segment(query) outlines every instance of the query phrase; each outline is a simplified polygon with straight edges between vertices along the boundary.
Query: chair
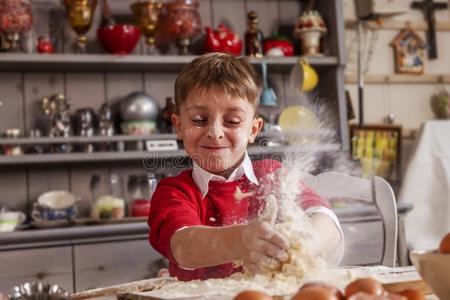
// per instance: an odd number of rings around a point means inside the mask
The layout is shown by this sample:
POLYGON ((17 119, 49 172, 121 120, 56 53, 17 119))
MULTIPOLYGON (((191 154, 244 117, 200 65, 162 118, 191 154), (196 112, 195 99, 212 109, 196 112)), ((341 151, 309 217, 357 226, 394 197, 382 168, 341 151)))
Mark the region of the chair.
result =
MULTIPOLYGON (((391 187, 387 181, 380 177, 376 176, 371 180, 351 176, 346 174, 335 172, 326 172, 316 175, 316 191, 322 196, 328 200, 335 198, 342 198, 360 200, 369 203, 373 203, 380 215, 381 219, 381 230, 383 234, 381 252, 381 260, 380 264, 385 266, 394 267, 396 263, 396 257, 398 226, 397 211, 395 196, 391 187)), ((374 230, 375 220, 379 225, 379 218, 360 218, 365 215, 366 217, 371 214, 362 209, 359 214, 346 216, 350 220, 345 224, 341 224, 343 228, 345 241, 347 245, 351 244, 354 249, 345 249, 353 251, 345 251, 343 262, 349 262, 354 265, 374 264, 374 262, 368 262, 363 259, 358 259, 358 255, 363 251, 369 252, 374 251, 374 245, 379 245, 379 242, 374 242, 379 236, 380 230, 374 230), (372 232, 372 236, 366 236, 370 233, 358 231, 358 227, 372 232), (372 243, 372 246, 367 247, 367 243, 372 243), (361 221, 366 223, 365 227, 361 221)), ((366 256, 372 257, 373 255, 366 253, 366 256)), ((348 213, 351 209, 345 209, 348 213)))

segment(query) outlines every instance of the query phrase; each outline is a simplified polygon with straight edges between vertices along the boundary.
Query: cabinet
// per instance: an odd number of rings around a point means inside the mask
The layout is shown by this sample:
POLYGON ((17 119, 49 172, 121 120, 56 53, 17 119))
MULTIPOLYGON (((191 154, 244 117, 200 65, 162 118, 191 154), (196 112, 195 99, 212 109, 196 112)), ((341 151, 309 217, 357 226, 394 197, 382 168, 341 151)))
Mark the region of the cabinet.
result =
MULTIPOLYGON (((178 56, 170 53, 162 56, 144 56, 145 47, 142 42, 131 55, 121 57, 102 54, 95 40, 95 29, 101 19, 97 8, 92 29, 88 32, 88 55, 72 54, 70 44, 75 38, 64 17, 55 18, 41 9, 36 9, 35 19, 39 19, 42 25, 48 19, 58 20, 67 42, 63 45, 64 53, 52 55, 0 53, 0 100, 3 104, 0 108, 0 132, 10 128, 18 128, 27 134, 39 121, 39 99, 57 93, 63 93, 72 100, 74 110, 87 107, 97 110, 103 102, 112 103, 131 92, 138 90, 147 92, 163 106, 165 97, 171 96, 176 75, 183 65, 192 60, 194 56, 178 56)), ((0 157, 0 205, 28 212, 38 195, 49 190, 68 190, 80 196, 83 201, 90 201, 89 182, 92 173, 107 176, 111 173, 118 173, 125 177, 130 174, 145 172, 143 161, 147 152, 129 152, 119 153, 107 152, 88 154, 49 154, 45 156, 0 157)), ((314 93, 308 96, 326 104, 332 110, 333 122, 339 144, 335 151, 348 149, 348 139, 343 72, 345 65, 344 42, 344 26, 341 0, 317 1, 316 7, 322 14, 328 27, 328 32, 324 39, 327 51, 326 56, 311 58, 310 62, 318 71, 320 78, 319 85, 314 93)), ((219 23, 225 23, 242 37, 246 28, 246 12, 254 9, 259 17, 259 25, 265 36, 269 36, 276 28, 292 29, 305 2, 296 0, 199 0, 199 9, 204 26, 217 27, 219 23)), ((278 112, 291 103, 286 99, 290 69, 296 63, 298 58, 264 58, 268 62, 269 79, 279 98, 278 112)), ((76 246, 70 255, 87 259, 81 267, 94 279, 96 270, 89 270, 88 255, 91 246, 76 246)), ((109 0, 114 15, 130 15, 129 5, 135 0, 109 0)), ((167 153, 160 153, 153 159, 159 159, 163 156, 172 162, 184 154, 181 150, 167 153)), ((58 0, 33 1, 34 5, 44 4, 53 7, 60 5, 58 0)), ((77 282, 84 282, 73 288, 80 289, 89 287, 89 280, 80 278, 77 282)), ((258 155, 265 152, 258 147, 250 149, 251 154, 258 155)), ((150 169, 173 168, 174 165, 153 165, 150 169)), ((254 66, 259 69, 260 60, 252 59, 254 66)), ((127 251, 118 250, 117 256, 127 255, 127 251)), ((12 141, 1 139, 0 144, 6 144, 12 141)), ((34 143, 28 139, 23 143, 34 143)), ((134 279, 124 277, 122 281, 134 279)), ((128 137, 116 137, 123 140, 128 137)), ((283 149, 271 149, 278 152, 283 149)))

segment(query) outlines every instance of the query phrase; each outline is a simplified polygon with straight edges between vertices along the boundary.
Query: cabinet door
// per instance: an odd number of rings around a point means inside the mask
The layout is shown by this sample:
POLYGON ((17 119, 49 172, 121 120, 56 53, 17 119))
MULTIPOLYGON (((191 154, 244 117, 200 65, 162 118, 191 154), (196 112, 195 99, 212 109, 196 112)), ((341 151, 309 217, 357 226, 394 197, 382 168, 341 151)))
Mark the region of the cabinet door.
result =
POLYGON ((49 248, 22 250, 0 251, 0 292, 9 293, 14 286, 22 284, 26 282, 40 281, 57 285, 72 293, 73 289, 72 276, 72 270, 71 247, 53 247, 49 248))
POLYGON ((76 291, 81 291, 94 288, 112 285, 148 278, 155 277, 158 271, 162 266, 161 256, 150 245, 147 240, 131 240, 129 241, 111 242, 105 243, 80 245, 74 246, 75 270, 75 287, 76 291))
POLYGON ((345 244, 344 257, 340 264, 344 266, 355 265, 369 265, 380 264, 382 260, 383 248, 383 232, 382 223, 379 221, 374 221, 360 222, 354 221, 356 222, 344 223, 340 223, 344 234, 345 244))

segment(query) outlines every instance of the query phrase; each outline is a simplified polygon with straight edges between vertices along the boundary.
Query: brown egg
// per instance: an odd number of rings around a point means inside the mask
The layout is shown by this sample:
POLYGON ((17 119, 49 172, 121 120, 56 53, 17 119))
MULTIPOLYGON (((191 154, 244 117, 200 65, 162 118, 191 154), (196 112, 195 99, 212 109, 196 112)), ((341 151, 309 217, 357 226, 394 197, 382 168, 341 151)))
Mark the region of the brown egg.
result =
POLYGON ((235 296, 234 300, 273 300, 273 298, 269 295, 265 293, 260 291, 251 290, 247 290, 242 292, 241 292, 236 296, 235 296))
POLYGON ((311 286, 309 287, 303 288, 298 291, 297 294, 292 297, 291 300, 339 300, 341 299, 337 297, 334 292, 329 289, 325 287, 319 286, 311 286))
POLYGON ((315 287, 316 286, 324 288, 330 291, 335 295, 338 300, 344 300, 344 296, 340 290, 338 288, 326 283, 321 282, 317 281, 311 281, 313 282, 308 282, 303 285, 300 289, 300 290, 311 287, 315 287))
POLYGON ((371 295, 382 296, 385 292, 383 287, 381 283, 378 281, 372 278, 368 277, 369 278, 361 278, 354 281, 347 285, 346 289, 345 290, 345 297, 349 297, 359 292, 362 292, 371 295))
POLYGON ((449 254, 450 252, 450 233, 447 233, 443 238, 440 243, 439 250, 440 253, 444 253, 449 254))
POLYGON ((411 289, 407 289, 398 293, 398 294, 407 298, 407 300, 425 300, 425 296, 424 295, 420 290, 411 289))

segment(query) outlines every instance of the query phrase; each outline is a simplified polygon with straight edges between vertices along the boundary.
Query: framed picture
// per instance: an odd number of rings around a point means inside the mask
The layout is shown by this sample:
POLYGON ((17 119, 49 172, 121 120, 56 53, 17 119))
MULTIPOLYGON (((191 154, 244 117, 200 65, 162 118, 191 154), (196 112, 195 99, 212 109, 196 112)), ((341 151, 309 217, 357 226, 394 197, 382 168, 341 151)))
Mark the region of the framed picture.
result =
POLYGON ((424 73, 424 62, 426 45, 422 39, 410 28, 406 28, 401 31, 395 38, 391 43, 394 51, 395 65, 395 72, 402 74, 415 74, 419 75, 424 73))
POLYGON ((391 182, 395 182, 400 178, 401 146, 402 129, 400 125, 374 124, 359 126, 355 124, 350 124, 351 154, 352 159, 360 161, 364 175, 368 175, 373 174, 382 177, 391 182))

